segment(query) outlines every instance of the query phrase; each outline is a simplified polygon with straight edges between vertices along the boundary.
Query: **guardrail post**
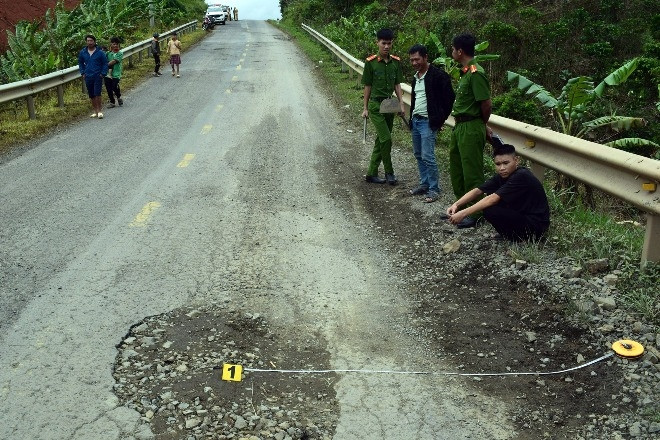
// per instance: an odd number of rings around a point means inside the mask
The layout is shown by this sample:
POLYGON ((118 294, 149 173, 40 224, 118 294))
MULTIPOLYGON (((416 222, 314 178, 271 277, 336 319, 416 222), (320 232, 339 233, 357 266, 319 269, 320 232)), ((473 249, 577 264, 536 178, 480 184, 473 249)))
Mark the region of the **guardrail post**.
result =
POLYGON ((643 246, 641 266, 644 267, 647 262, 660 262, 660 216, 657 215, 647 214, 647 220, 644 245, 643 246))
POLYGON ((64 106, 64 89, 63 85, 58 85, 57 88, 57 92, 58 106, 61 108, 65 107, 64 106))
POLYGON ((530 165, 530 169, 532 173, 540 182, 544 181, 545 172, 547 168, 535 162, 531 162, 530 165))
POLYGON ((133 55, 130 55, 128 58, 128 67, 131 68, 133 67, 133 55))
POLYGON ((30 95, 26 97, 26 99, 29 117, 32 120, 36 119, 36 115, 34 101, 34 96, 30 95))
MULTIPOLYGON (((139 63, 142 62, 143 56, 143 51, 141 50, 139 51, 138 52, 138 61, 139 63)), ((147 49, 147 51, 147 56, 149 53, 147 49)))

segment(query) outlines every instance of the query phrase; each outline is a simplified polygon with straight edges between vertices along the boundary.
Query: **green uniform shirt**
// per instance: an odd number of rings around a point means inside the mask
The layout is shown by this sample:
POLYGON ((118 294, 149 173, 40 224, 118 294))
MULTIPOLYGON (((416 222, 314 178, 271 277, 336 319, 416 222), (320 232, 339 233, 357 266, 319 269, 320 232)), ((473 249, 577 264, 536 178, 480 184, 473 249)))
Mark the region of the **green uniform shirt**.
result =
POLYGON ((114 78, 121 78, 122 72, 122 66, 123 52, 121 51, 115 52, 108 50, 107 55, 108 62, 114 60, 118 61, 109 69, 108 76, 114 78))
POLYGON ((472 60, 465 69, 461 70, 461 76, 456 91, 456 98, 453 106, 452 115, 481 117, 481 112, 480 101, 484 101, 490 99, 490 88, 488 80, 485 75, 484 69, 472 60))
POLYGON ((386 64, 385 60, 376 55, 372 55, 366 60, 363 73, 362 82, 363 86, 371 86, 371 93, 370 98, 389 98, 394 91, 394 86, 403 82, 403 76, 401 62, 397 57, 390 55, 390 60, 386 64))

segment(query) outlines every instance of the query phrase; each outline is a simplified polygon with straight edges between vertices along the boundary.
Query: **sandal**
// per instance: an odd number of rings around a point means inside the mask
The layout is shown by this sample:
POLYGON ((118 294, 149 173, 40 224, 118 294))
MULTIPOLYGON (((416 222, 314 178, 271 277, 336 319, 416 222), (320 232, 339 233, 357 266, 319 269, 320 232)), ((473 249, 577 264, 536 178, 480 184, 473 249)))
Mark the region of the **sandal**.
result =
POLYGON ((411 195, 418 195, 425 194, 428 192, 428 188, 420 185, 420 186, 410 190, 409 193, 411 195))
POLYGON ((439 199, 439 194, 435 192, 429 192, 425 195, 424 202, 426 203, 430 203, 434 202, 439 199))

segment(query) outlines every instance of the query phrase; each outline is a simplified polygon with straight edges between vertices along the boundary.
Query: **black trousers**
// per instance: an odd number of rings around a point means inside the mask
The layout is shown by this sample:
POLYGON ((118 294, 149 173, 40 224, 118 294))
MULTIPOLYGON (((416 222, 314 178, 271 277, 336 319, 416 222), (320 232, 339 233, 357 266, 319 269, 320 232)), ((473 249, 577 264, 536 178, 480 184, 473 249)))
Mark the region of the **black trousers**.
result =
POLYGON ((496 204, 483 210, 484 217, 496 230, 502 237, 512 241, 520 241, 534 239, 540 239, 547 228, 541 229, 537 226, 532 224, 526 217, 517 211, 500 204, 496 204))
POLYGON ((114 104, 115 102, 115 98, 118 99, 121 97, 121 93, 119 85, 120 78, 116 78, 104 77, 104 81, 109 101, 114 104))
POLYGON ((159 54, 153 54, 155 65, 154 71, 155 73, 159 73, 160 67, 161 67, 160 56, 159 54))

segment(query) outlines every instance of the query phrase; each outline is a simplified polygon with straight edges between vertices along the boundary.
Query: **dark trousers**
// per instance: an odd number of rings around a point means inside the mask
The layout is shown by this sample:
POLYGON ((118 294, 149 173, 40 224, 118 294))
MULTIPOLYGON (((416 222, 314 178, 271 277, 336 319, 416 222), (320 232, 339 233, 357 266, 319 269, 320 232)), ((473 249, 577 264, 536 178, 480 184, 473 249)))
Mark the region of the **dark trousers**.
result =
POLYGON ((483 210, 483 216, 496 230, 502 237, 512 241, 520 241, 534 239, 540 239, 547 228, 541 230, 530 222, 526 217, 519 212, 502 205, 499 203, 483 210))
POLYGON ((119 84, 120 78, 115 78, 105 77, 104 80, 107 93, 109 101, 113 104, 115 103, 115 98, 118 99, 121 97, 121 93, 119 84))
POLYGON ((154 59, 155 63, 154 73, 157 73, 158 75, 161 66, 160 57, 160 55, 158 54, 153 54, 154 59))

